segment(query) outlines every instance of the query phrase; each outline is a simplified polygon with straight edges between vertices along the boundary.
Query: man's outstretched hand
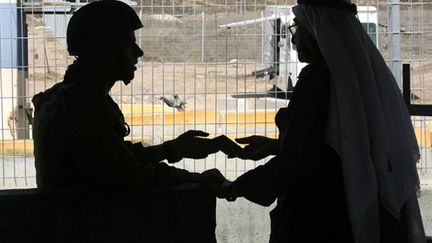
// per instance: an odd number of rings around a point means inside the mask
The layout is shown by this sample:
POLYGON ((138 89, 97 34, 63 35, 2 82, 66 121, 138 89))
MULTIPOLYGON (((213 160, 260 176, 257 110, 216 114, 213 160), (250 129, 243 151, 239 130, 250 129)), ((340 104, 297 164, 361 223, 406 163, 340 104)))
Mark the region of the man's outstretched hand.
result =
POLYGON ((236 141, 240 144, 244 144, 246 145, 239 153, 234 156, 229 154, 228 158, 232 158, 237 157, 242 159, 259 160, 264 158, 270 155, 275 155, 278 150, 278 140, 262 136, 254 135, 247 137, 241 138, 237 138, 236 141))

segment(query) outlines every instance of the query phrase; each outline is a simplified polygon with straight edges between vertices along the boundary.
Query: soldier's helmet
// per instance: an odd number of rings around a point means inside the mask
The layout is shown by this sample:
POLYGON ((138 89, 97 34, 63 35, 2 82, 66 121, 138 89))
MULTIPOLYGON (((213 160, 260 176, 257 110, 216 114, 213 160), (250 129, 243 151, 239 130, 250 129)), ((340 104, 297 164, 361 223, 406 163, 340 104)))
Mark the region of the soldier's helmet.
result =
POLYGON ((70 19, 67 30, 67 43, 69 55, 78 56, 90 52, 96 48, 109 48, 117 42, 121 36, 135 30, 143 27, 142 23, 134 10, 128 5, 120 1, 112 0, 102 0, 89 3, 76 11, 70 19))

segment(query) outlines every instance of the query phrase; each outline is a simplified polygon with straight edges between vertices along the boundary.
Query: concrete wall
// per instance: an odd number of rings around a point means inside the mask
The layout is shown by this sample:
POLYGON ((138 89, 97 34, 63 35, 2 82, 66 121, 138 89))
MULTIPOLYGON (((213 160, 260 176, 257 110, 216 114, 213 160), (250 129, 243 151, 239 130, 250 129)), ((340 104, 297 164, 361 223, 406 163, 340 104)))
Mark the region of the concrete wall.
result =
POLYGON ((215 243, 215 211, 216 201, 213 195, 206 189, 197 184, 190 183, 175 187, 154 190, 150 189, 137 191, 114 190, 76 191, 50 191, 33 189, 19 190, 6 190, 0 191, 0 242, 71 242, 141 242, 164 243, 170 242, 185 243, 215 243))
POLYGON ((225 200, 217 199, 216 216, 216 235, 218 243, 232 243, 236 242, 241 243, 263 243, 268 242, 270 234, 270 220, 269 213, 275 204, 270 207, 263 207, 250 202, 243 198, 239 198, 234 202, 228 202, 225 200))
MULTIPOLYGON (((276 204, 266 208, 250 202, 242 198, 238 198, 235 202, 226 202, 228 201, 217 199, 217 206, 216 217, 217 224, 216 231, 216 235, 218 243, 263 243, 268 242, 270 234, 270 220, 269 213, 276 204)), ((422 188, 422 193, 419 201, 426 235, 432 236, 432 187, 422 188)))

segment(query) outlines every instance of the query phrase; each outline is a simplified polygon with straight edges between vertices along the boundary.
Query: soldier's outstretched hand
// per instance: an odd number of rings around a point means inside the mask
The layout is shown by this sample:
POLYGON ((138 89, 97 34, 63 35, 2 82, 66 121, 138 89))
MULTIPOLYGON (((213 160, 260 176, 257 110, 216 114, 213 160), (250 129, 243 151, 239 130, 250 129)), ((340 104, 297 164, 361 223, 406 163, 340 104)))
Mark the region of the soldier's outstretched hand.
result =
POLYGON ((206 158, 210 154, 217 152, 219 148, 213 144, 215 143, 211 139, 205 138, 210 135, 204 131, 196 130, 190 130, 180 135, 175 139, 164 143, 165 148, 166 146, 165 152, 168 158, 172 157, 185 158, 199 159, 206 158))

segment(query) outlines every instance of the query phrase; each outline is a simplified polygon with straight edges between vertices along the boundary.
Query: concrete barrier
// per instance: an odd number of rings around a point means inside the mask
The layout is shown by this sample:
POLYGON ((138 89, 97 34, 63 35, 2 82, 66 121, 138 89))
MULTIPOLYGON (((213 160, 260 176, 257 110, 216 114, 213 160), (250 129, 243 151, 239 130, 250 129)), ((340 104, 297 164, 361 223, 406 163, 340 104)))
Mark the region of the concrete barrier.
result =
POLYGON ((15 190, 0 191, 0 242, 4 243, 13 242, 154 242, 216 242, 215 233, 215 211, 216 199, 206 188, 202 188, 197 184, 186 184, 179 187, 155 190, 125 191, 121 190, 111 191, 42 191, 37 189, 15 190))

